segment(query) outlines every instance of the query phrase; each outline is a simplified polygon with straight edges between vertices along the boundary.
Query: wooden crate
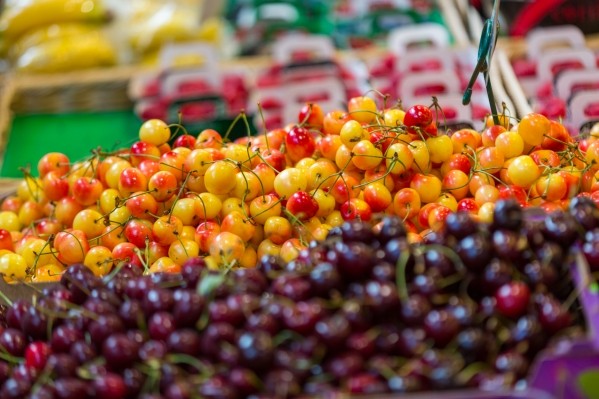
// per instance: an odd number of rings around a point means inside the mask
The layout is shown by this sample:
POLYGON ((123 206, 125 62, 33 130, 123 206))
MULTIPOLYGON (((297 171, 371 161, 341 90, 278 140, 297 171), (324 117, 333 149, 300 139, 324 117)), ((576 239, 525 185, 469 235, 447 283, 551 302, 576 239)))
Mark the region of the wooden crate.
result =
MULTIPOLYGON (((2 150, 5 146, 6 134, 10 125, 11 118, 10 103, 14 90, 14 80, 7 75, 0 76, 0 160, 2 156, 2 150)), ((4 197, 15 191, 19 180, 11 179, 4 179, 0 178, 0 203, 4 197)))
MULTIPOLYGON (((59 114, 77 112, 93 112, 115 110, 127 110, 132 106, 127 94, 128 83, 133 75, 138 72, 140 68, 126 67, 111 68, 85 71, 67 74, 41 75, 21 75, 13 74, 5 75, 0 83, 0 166, 5 155, 14 114, 59 114)), ((7 187, 9 182, 3 181, 0 186, 7 187)), ((5 190, 0 187, 0 193, 5 190)))

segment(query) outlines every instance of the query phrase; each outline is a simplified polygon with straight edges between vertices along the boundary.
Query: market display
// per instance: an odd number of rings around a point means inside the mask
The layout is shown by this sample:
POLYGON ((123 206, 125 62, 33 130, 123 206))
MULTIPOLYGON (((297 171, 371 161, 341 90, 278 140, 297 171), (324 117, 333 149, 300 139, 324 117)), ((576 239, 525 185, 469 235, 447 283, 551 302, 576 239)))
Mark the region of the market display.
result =
MULTIPOLYGON (((483 26, 477 14, 470 31, 483 29, 478 52, 460 22, 465 5, 428 2, 232 0, 225 12, 236 34, 225 48, 209 45, 230 34, 219 16, 200 23, 202 12, 195 0, 133 1, 8 0, 0 17, 0 52, 23 77, 2 79, 23 105, 42 101, 43 89, 26 99, 27 73, 75 70, 123 62, 123 47, 133 61, 160 66, 117 78, 70 82, 66 103, 82 103, 75 93, 101 85, 109 89, 93 100, 110 100, 111 83, 121 94, 108 117, 128 113, 127 123, 111 119, 112 126, 128 131, 108 148, 88 138, 86 157, 39 143, 45 155, 22 163, 23 178, 0 201, 0 399, 134 399, 376 397, 491 399, 599 399, 599 122, 597 116, 598 56, 591 41, 575 28, 532 31, 526 40, 528 59, 518 59, 512 49, 499 48, 493 60, 494 43, 500 28, 499 1, 483 26), (104 24, 117 5, 121 8, 115 19, 130 26, 108 42, 104 24), (385 40, 388 48, 339 52, 335 49, 371 46, 385 40), (271 54, 232 61, 223 59, 236 52, 271 54), (560 37, 568 48, 550 49, 560 37), (388 26, 402 26, 384 37, 388 26)), ((70 75, 57 74, 45 90, 60 90, 70 75)), ((81 124, 81 138, 92 127, 81 124)), ((16 104, 8 95, 0 104, 16 104)))
POLYGON ((248 136, 227 143, 227 135, 208 129, 198 135, 178 134, 170 144, 171 128, 161 120, 149 120, 140 127, 139 141, 125 149, 109 153, 97 149, 89 159, 72 164, 64 154, 48 153, 37 164, 38 177, 29 176, 21 182, 16 194, 3 201, 0 228, 12 231, 16 254, 4 254, 1 271, 11 280, 56 280, 64 266, 83 262, 100 276, 109 273, 115 261, 126 259, 155 271, 178 271, 187 258, 203 254, 212 268, 253 267, 265 254, 280 255, 289 262, 314 239, 324 239, 328 230, 351 218, 368 221, 378 213, 394 214, 404 219, 414 241, 423 239, 429 232, 441 230, 448 215, 459 210, 471 212, 489 223, 497 199, 516 198, 522 206, 537 205, 548 211, 560 209, 581 192, 597 200, 599 141, 592 135, 575 145, 563 126, 538 114, 526 115, 514 129, 492 124, 481 133, 468 128, 447 134, 436 126, 443 110, 416 104, 404 111, 396 107, 379 111, 371 97, 353 97, 346 110, 323 114, 317 103, 306 104, 299 114, 298 123, 257 136, 248 136))
MULTIPOLYGON (((207 270, 205 260, 195 257, 186 260, 180 274, 143 275, 141 267, 128 263, 102 279, 81 263, 70 267, 61 277, 61 284, 45 291, 35 304, 21 301, 8 308, 0 337, 3 350, 0 398, 20 398, 30 393, 36 398, 114 398, 141 397, 190 398, 199 395, 210 398, 265 397, 293 397, 303 393, 320 395, 338 390, 353 393, 409 392, 470 387, 510 386, 526 375, 532 358, 552 340, 581 335, 579 315, 571 311, 573 286, 569 278, 570 246, 585 241, 598 246, 599 209, 590 199, 582 197, 573 201, 568 211, 557 211, 540 220, 527 220, 520 205, 515 200, 498 202, 492 224, 477 223, 469 213, 450 214, 444 232, 430 235, 424 243, 410 244, 404 224, 398 217, 386 217, 374 224, 353 220, 331 230, 327 239, 302 251, 299 258, 287 264, 273 256, 264 256, 256 268, 231 270, 225 274, 207 270), (590 229, 586 235, 579 233, 582 227, 590 229)), ((599 269, 598 259, 592 259, 594 271, 599 269)))
POLYGON ((585 121, 596 119, 599 115, 597 97, 599 86, 599 54, 596 49, 588 46, 580 29, 574 26, 564 26, 539 29, 531 33, 527 39, 527 54, 520 57, 515 57, 512 62, 514 70, 525 94, 535 110, 551 118, 562 118, 572 134, 576 135, 585 121), (551 44, 559 40, 564 45, 560 47, 552 49, 551 44))

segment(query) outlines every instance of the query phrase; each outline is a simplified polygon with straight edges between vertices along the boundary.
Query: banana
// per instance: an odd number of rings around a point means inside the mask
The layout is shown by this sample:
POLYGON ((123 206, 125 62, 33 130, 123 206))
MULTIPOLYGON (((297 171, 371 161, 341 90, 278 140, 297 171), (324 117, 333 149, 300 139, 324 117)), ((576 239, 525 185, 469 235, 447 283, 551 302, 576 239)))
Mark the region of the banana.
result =
POLYGON ((97 22, 105 20, 108 16, 100 1, 96 0, 19 0, 21 1, 10 2, 0 17, 0 36, 10 45, 21 35, 30 30, 45 25, 72 22, 97 22))
POLYGON ((59 40, 54 40, 38 44, 37 46, 27 49, 16 61, 14 66, 17 71, 32 73, 45 73, 62 72, 97 67, 110 66, 115 64, 117 60, 117 56, 114 48, 100 31, 95 31, 85 35, 77 35, 64 37, 59 40))
POLYGON ((129 38, 130 43, 133 50, 138 53, 145 53, 153 51, 159 48, 165 43, 187 41, 194 39, 198 29, 198 22, 195 14, 189 12, 184 8, 179 8, 174 6, 170 7, 165 6, 159 12, 144 19, 141 19, 141 15, 131 24, 132 28, 129 38))
POLYGON ((223 34, 224 28, 225 30, 224 22, 217 18, 211 18, 204 21, 201 25, 197 35, 197 39, 200 40, 217 44, 221 42, 223 34))
POLYGON ((62 24, 53 24, 29 31, 17 39, 8 51, 8 58, 13 61, 19 58, 30 48, 52 41, 61 40, 67 37, 76 36, 83 36, 91 34, 98 28, 94 25, 79 23, 66 23, 62 24))

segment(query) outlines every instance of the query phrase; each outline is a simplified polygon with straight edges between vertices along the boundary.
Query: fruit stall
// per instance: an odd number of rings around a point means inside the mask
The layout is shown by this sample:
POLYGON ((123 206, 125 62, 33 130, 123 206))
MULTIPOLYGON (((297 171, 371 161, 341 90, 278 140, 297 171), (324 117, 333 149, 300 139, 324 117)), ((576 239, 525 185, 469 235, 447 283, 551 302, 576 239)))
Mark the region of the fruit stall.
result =
POLYGON ((280 398, 599 399, 599 43, 593 33, 572 25, 527 27, 530 19, 513 17, 510 1, 303 1, 241 0, 225 2, 174 1, 7 0, 0 9, 0 83, 0 399, 111 399, 280 398), (515 29, 501 25, 514 19, 523 23, 515 29))

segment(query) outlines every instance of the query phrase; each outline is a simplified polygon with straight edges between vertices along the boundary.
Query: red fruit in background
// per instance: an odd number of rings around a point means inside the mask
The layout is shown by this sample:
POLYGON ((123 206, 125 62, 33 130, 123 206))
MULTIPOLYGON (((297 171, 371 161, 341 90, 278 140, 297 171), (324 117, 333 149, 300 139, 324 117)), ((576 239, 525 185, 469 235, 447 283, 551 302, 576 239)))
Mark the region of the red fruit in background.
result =
POLYGON ((562 208, 559 203, 553 202, 544 202, 539 206, 545 213, 549 214, 553 212, 562 210, 562 208))
POLYGON ((112 256, 116 264, 117 262, 122 261, 133 264, 141 268, 143 266, 140 258, 135 252, 137 248, 133 243, 127 242, 123 242, 125 243, 120 243, 115 246, 112 251, 112 256))
POLYGON ((221 231, 220 225, 216 222, 212 221, 206 221, 199 224, 196 229, 195 238, 196 241, 200 247, 200 250, 205 253, 209 252, 209 248, 212 241, 221 231))
POLYGON ((393 202, 393 198, 388 188, 381 183, 374 183, 366 186, 363 191, 364 195, 364 201, 369 205, 373 212, 381 212, 386 210, 393 202))
POLYGON ((417 234, 418 232, 418 231, 415 224, 411 221, 409 220, 407 220, 403 222, 407 232, 417 234))
POLYGON ((287 201, 286 206, 287 210, 297 218, 300 220, 306 220, 311 218, 317 214, 319 207, 317 201, 305 191, 299 191, 294 193, 293 193, 287 201))
POLYGON ((479 104, 473 104, 471 105, 472 113, 472 119, 475 120, 485 119, 490 113, 490 111, 488 107, 483 106, 479 104))
POLYGON ((306 103, 300 110, 298 116, 298 123, 304 124, 308 127, 313 129, 322 130, 323 125, 324 113, 321 107, 316 103, 306 103))
POLYGON ((327 113, 323 120, 323 129, 324 133, 338 135, 342 126, 348 121, 352 119, 349 114, 345 112, 339 110, 335 110, 327 113))
POLYGON ((381 144, 385 139, 385 133, 387 132, 383 133, 382 131, 374 131, 376 132, 371 132, 369 137, 369 141, 376 146, 381 144))
POLYGON ((152 175, 160 171, 160 166, 159 162, 152 160, 147 159, 145 160, 140 162, 140 163, 137 167, 147 179, 150 179, 152 175))
POLYGON ((473 198, 465 198, 459 201, 458 202, 457 211, 464 211, 469 212, 475 214, 477 214, 479 210, 479 206, 473 198))
POLYGON ((586 153, 588 149, 588 148, 596 139, 593 137, 588 137, 579 141, 578 146, 578 147, 582 153, 586 153))
POLYGON ((98 179, 84 176, 77 179, 73 185, 72 190, 72 194, 74 199, 80 204, 84 206, 88 206, 94 204, 100 197, 104 189, 102 182, 98 179))
POLYGON ((495 146, 495 142, 497 137, 502 133, 507 131, 506 128, 501 125, 493 125, 483 130, 485 131, 481 134, 482 144, 487 147, 495 146))
POLYGON ((144 174, 137 168, 131 167, 123 170, 119 178, 119 189, 123 195, 126 193, 129 195, 133 193, 146 190, 148 180, 144 174))
POLYGON ((348 201, 344 202, 341 206, 340 211, 342 216, 345 220, 349 220, 358 219, 364 221, 369 221, 372 216, 372 211, 369 205, 364 201, 360 199, 356 198, 352 198, 348 201))
POLYGON ((12 237, 9 231, 4 229, 0 229, 0 250, 7 250, 14 251, 14 245, 12 239, 12 237))
POLYGON ((282 145, 285 140, 287 133, 284 129, 276 129, 269 131, 266 135, 266 139, 264 140, 268 143, 267 148, 272 148, 280 150, 282 145))
POLYGON ((378 375, 370 373, 362 372, 363 373, 358 373, 351 376, 346 379, 346 384, 348 391, 352 394, 374 394, 387 392, 387 385, 378 375))
POLYGON ((549 82, 544 82, 539 85, 536 92, 537 98, 549 98, 553 96, 553 84, 550 80, 549 82))
POLYGON ((448 215, 452 213, 452 212, 448 207, 441 205, 433 208, 430 212, 428 216, 428 224, 430 228, 436 231, 440 230, 445 224, 445 220, 447 219, 448 215))
POLYGON ((38 168, 39 175, 42 179, 49 171, 56 171, 59 176, 64 176, 70 169, 70 161, 68 157, 64 154, 56 152, 52 152, 44 155, 39 161, 37 166, 38 168))
POLYGON ((555 97, 549 97, 541 102, 536 108, 536 112, 537 112, 551 119, 565 118, 567 111, 567 105, 565 101, 559 98, 555 97))
POLYGON ((551 150, 557 152, 565 150, 567 146, 567 143, 571 143, 573 140, 565 126, 555 121, 550 121, 550 129, 542 141, 541 146, 544 149, 551 150))
POLYGON ((549 295, 543 295, 535 301, 537 306, 538 318, 540 323, 544 330, 551 334, 555 333, 570 326, 572 322, 572 316, 560 301, 549 295))
POLYGON ((576 173, 572 173, 562 170, 561 170, 556 173, 562 177, 563 177, 567 187, 567 193, 566 197, 571 198, 577 194, 578 194, 579 188, 580 177, 576 173))
POLYGON ((66 231, 62 231, 57 234, 54 239, 54 247, 58 252, 58 259, 67 265, 84 262, 83 261, 90 247, 86 236, 84 232, 80 230, 68 230, 66 231))
POLYGON ((534 77, 536 74, 536 62, 532 60, 524 59, 515 59, 512 64, 516 76, 521 77, 534 77))
POLYGON ((511 282, 501 286, 495 294, 496 306, 497 311, 504 316, 511 318, 517 318, 526 312, 530 301, 530 290, 526 284, 522 282, 511 282))
POLYGON ((18 213, 24 201, 16 196, 10 196, 5 198, 0 206, 0 210, 5 211, 11 211, 17 213, 18 213))
POLYGON ((154 160, 161 155, 159 148, 155 145, 142 141, 138 141, 131 145, 130 150, 131 158, 131 162, 133 166, 138 166, 142 162, 146 160, 154 160))
POLYGON ((433 209, 442 205, 436 203, 432 202, 434 203, 429 203, 422 206, 419 212, 417 217, 417 221, 420 226, 425 229, 430 227, 429 224, 429 216, 433 209))
POLYGON ((196 149, 197 148, 221 148, 223 143, 222 142, 222 136, 216 130, 212 129, 206 129, 201 132, 198 135, 194 145, 196 149))
POLYGON ((553 75, 555 75, 561 72, 569 69, 572 70, 584 69, 585 67, 580 61, 576 60, 568 60, 562 62, 553 64, 551 67, 551 71, 553 75))
MULTIPOLYGON (((38 222, 35 226, 35 230, 37 234, 44 238, 48 237, 53 234, 56 234, 62 230, 63 226, 55 220, 49 219, 44 219, 38 222)), ((0 242, 0 249, 4 249, 1 244, 0 242)), ((1 243, 1 237, 0 240, 1 243)))
POLYGON ((134 244, 138 248, 146 248, 146 239, 148 242, 152 240, 152 223, 148 221, 144 220, 136 219, 131 219, 127 224, 124 231, 125 236, 129 242, 134 244))
POLYGON ((507 199, 512 198, 516 199, 521 206, 526 206, 527 202, 527 195, 526 191, 522 188, 512 185, 507 186, 505 185, 501 185, 498 187, 499 193, 499 199, 507 199))
POLYGON ((434 137, 438 135, 438 131, 436 123, 434 121, 429 124, 423 129, 425 137, 434 137))
POLYGON ((193 136, 188 134, 184 134, 176 138, 173 144, 173 148, 182 147, 193 149, 195 148, 196 138, 193 136))
POLYGON ((66 178, 59 175, 59 172, 55 171, 51 171, 46 174, 42 180, 42 184, 43 190, 47 198, 52 201, 56 201, 67 196, 69 191, 69 186, 68 182, 66 178))
POLYGON ((585 107, 585 114, 587 117, 595 119, 595 118, 599 117, 599 103, 595 102, 595 103, 590 104, 585 107))
POLYGON ((32 369, 40 371, 44 368, 51 353, 50 347, 47 343, 39 341, 35 341, 28 345, 25 351, 25 365, 28 369, 32 369))
POLYGON ((454 153, 456 154, 452 154, 448 160, 444 162, 441 168, 441 171, 444 176, 448 171, 453 170, 459 170, 463 172, 468 175, 469 175, 472 167, 472 163, 471 159, 467 156, 459 153, 454 153))
POLYGON ((433 115, 431 110, 427 106, 421 105, 414 105, 407 110, 404 119, 404 124, 409 127, 416 127, 425 128, 433 122, 433 115))
POLYGON ((542 149, 533 151, 530 155, 536 164, 540 166, 545 167, 555 168, 559 166, 561 162, 559 155, 555 152, 551 150, 542 149))
POLYGON ((269 148, 271 149, 266 149, 262 150, 261 154, 263 161, 270 165, 273 168, 280 172, 285 169, 286 165, 286 159, 284 154, 280 150, 273 148, 269 148))
POLYGON ((292 161, 297 162, 304 158, 313 156, 316 146, 314 138, 308 129, 298 126, 294 126, 287 134, 285 138, 286 150, 287 155, 291 158, 292 161))

